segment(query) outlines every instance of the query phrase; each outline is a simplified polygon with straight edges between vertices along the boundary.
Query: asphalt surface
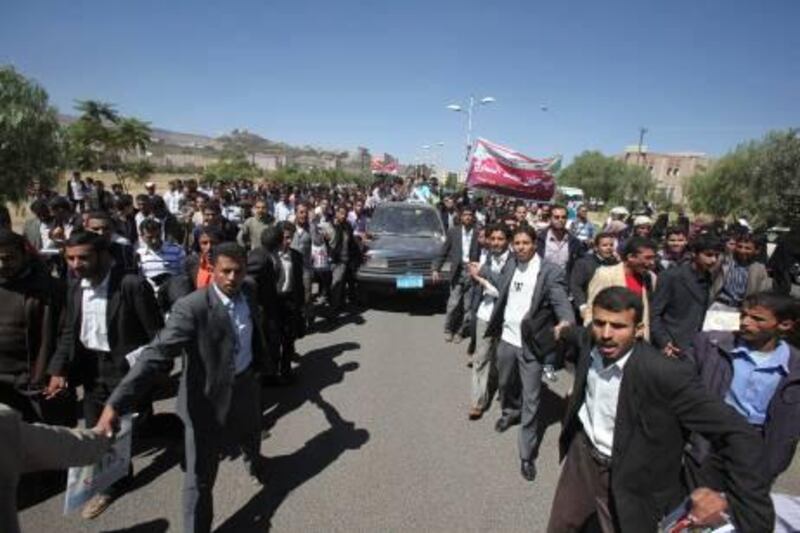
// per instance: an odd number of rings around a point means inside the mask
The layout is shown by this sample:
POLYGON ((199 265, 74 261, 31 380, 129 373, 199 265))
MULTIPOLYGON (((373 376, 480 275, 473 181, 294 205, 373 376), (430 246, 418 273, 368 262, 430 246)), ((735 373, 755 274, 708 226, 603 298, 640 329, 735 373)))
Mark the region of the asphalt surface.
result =
MULTIPOLYGON (((557 442, 564 399, 571 385, 571 375, 562 371, 543 397, 544 431, 535 483, 528 483, 520 477, 515 428, 498 435, 493 428, 499 410, 496 401, 481 421, 467 421, 471 372, 466 366, 466 344, 445 344, 441 335, 443 318, 431 301, 401 301, 351 317, 335 330, 317 332, 298 342, 298 382, 292 388, 267 388, 262 451, 270 459, 271 481, 263 488, 252 483, 239 458, 222 463, 214 491, 216 530, 225 532, 276 531, 544 531, 558 474, 557 442)), ((19 513, 24 532, 133 531, 143 533, 182 530, 180 446, 163 448, 163 442, 146 440, 134 460, 136 477, 132 489, 95 520, 82 520, 77 512, 63 517, 63 494, 57 494, 19 513)), ((800 495, 800 466, 797 461, 777 484, 782 491, 800 495)), ((159 438, 179 434, 180 424, 168 414, 158 416, 159 438)), ((158 402, 157 411, 170 413, 175 399, 158 402)))

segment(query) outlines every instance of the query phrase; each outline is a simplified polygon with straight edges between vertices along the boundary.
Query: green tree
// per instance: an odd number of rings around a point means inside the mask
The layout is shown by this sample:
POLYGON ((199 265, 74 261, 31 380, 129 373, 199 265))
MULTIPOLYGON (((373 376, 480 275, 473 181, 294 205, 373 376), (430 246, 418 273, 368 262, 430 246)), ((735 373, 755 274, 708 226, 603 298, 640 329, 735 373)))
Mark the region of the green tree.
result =
POLYGON ((687 184, 687 194, 693 211, 722 216, 743 213, 762 223, 766 218, 777 216, 786 220, 797 213, 792 212, 793 207, 787 199, 800 195, 800 139, 797 128, 770 132, 762 140, 745 142, 721 158, 706 171, 690 179, 687 184))
POLYGON ((51 187, 57 179, 57 174, 62 162, 62 149, 60 129, 55 108, 49 105, 47 93, 42 87, 18 73, 11 67, 1 67, 0 72, 0 201, 18 202, 25 199, 27 188, 35 182, 51 187))
POLYGON ((612 157, 608 157, 597 151, 585 151, 576 157, 573 162, 559 173, 557 179, 558 183, 581 188, 587 197, 599 199, 605 202, 634 203, 655 199, 657 189, 655 181, 649 171, 643 167, 629 165, 612 157))
POLYGON ((79 119, 67 128, 68 150, 71 165, 82 170, 90 170, 101 169, 113 171, 126 190, 130 181, 140 182, 146 180, 153 171, 153 165, 146 160, 147 150, 151 143, 152 132, 149 123, 130 117, 125 117, 119 114, 112 104, 93 100, 77 101, 76 109, 82 113, 79 119))
POLYGON ((206 181, 229 181, 247 179, 254 179, 262 174, 257 166, 243 154, 233 154, 228 157, 225 157, 210 165, 204 170, 203 179, 206 181))

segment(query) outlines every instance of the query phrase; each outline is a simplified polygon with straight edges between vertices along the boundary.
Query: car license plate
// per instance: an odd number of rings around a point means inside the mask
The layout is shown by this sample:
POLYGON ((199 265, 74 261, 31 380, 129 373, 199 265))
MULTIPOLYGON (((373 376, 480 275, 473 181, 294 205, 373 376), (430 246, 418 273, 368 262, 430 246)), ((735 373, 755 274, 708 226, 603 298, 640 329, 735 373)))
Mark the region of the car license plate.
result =
POLYGON ((423 276, 419 275, 405 275, 396 277, 396 289, 419 289, 423 288, 424 284, 423 276))

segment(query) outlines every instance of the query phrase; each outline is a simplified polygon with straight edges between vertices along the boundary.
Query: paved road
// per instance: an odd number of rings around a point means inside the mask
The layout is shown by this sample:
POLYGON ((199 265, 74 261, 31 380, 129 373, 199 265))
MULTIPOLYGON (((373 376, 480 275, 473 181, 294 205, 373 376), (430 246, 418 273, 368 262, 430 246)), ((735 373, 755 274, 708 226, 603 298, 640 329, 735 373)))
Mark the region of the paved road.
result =
MULTIPOLYGON (((468 422, 465 415, 468 406, 470 370, 465 366, 465 345, 444 344, 441 337, 442 316, 425 313, 426 304, 368 311, 334 331, 314 334, 298 343, 300 380, 297 387, 267 390, 269 408, 264 415, 266 434, 261 449, 271 459, 272 481, 263 489, 252 484, 239 460, 223 463, 215 489, 215 527, 225 532, 278 531, 543 531, 558 472, 556 442, 560 426, 558 420, 571 380, 567 373, 545 394, 543 407, 547 424, 538 464, 540 474, 535 484, 526 483, 519 474, 514 429, 500 436, 492 428, 498 412, 496 405, 481 421, 468 422)), ((135 458, 136 486, 98 519, 87 523, 75 515, 61 517, 62 495, 57 495, 20 513, 24 532, 133 531, 144 533, 181 530, 179 452, 154 448, 141 453, 135 458)), ((800 495, 800 469, 796 460, 791 473, 782 480, 783 488, 800 495)), ((158 403, 159 411, 170 411, 173 399, 158 403)))

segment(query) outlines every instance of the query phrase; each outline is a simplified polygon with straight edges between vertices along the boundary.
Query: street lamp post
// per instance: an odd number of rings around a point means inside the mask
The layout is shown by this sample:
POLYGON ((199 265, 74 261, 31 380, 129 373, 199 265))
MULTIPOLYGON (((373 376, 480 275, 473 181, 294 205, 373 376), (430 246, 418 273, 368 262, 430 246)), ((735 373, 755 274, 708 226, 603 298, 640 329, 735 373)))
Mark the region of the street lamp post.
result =
POLYGON ((470 95, 468 107, 467 105, 466 111, 463 106, 456 104, 452 104, 445 106, 450 110, 456 112, 466 112, 467 116, 466 154, 465 157, 467 164, 469 160, 469 154, 471 150, 473 122, 473 114, 476 104, 480 106, 496 102, 495 98, 491 96, 484 97, 476 101, 475 95, 470 95))

